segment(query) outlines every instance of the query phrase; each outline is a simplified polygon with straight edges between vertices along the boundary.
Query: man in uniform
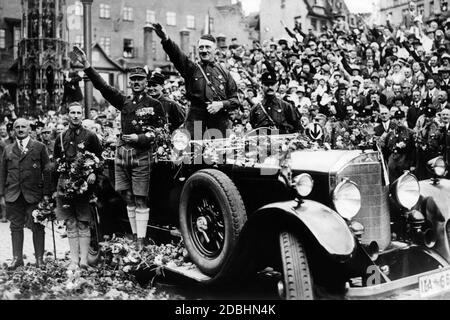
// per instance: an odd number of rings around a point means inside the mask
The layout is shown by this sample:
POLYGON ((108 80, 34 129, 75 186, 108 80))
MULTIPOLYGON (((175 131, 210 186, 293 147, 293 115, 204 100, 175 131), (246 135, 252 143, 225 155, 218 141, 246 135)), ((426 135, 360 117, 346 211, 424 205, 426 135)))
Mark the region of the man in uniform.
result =
POLYGON ((49 159, 46 148, 43 144, 29 137, 31 129, 29 121, 20 117, 14 122, 14 126, 16 141, 12 144, 7 145, 4 150, 1 158, 0 169, 0 203, 6 204, 6 211, 10 224, 13 252, 13 260, 9 268, 13 270, 24 264, 23 257, 24 226, 29 227, 33 232, 33 242, 37 267, 43 266, 44 244, 44 239, 45 233, 43 225, 33 222, 32 211, 37 208, 38 203, 44 198, 48 199, 51 193, 51 180, 49 164, 49 159))
POLYGON ((117 144, 115 164, 115 189, 122 194, 127 204, 128 215, 132 232, 137 241, 138 250, 143 247, 149 218, 149 208, 147 204, 150 180, 150 171, 155 147, 153 143, 155 135, 151 128, 164 127, 167 123, 164 110, 160 102, 147 95, 145 91, 147 86, 147 75, 144 68, 138 67, 132 69, 129 76, 131 89, 133 94, 128 97, 115 88, 107 84, 94 68, 90 66, 85 54, 82 50, 76 47, 74 51, 78 59, 84 66, 86 75, 90 78, 95 88, 99 90, 107 101, 121 112, 121 124, 122 134, 117 144))
POLYGON ((436 113, 436 109, 430 106, 425 109, 423 116, 419 117, 415 130, 416 132, 416 170, 415 174, 419 180, 429 179, 431 176, 427 169, 427 162, 441 154, 443 148, 442 143, 442 135, 438 124, 435 120, 436 113))
MULTIPOLYGON (((89 226, 92 220, 92 216, 90 206, 90 195, 86 193, 74 199, 67 199, 64 194, 64 188, 67 177, 59 175, 55 167, 55 178, 57 178, 57 195, 56 200, 57 204, 56 213, 57 218, 65 223, 67 230, 67 235, 69 244, 71 261, 69 268, 74 269, 81 267, 86 268, 88 264, 87 260, 90 243, 90 230, 89 226)), ((88 151, 95 154, 101 160, 102 148, 100 142, 96 134, 88 130, 83 128, 82 123, 84 111, 83 108, 79 102, 72 102, 67 106, 69 122, 69 128, 58 136, 55 141, 54 152, 55 161, 58 159, 63 160, 69 163, 75 160, 78 152, 88 151)), ((91 185, 97 180, 99 172, 89 174, 86 182, 91 185)))
POLYGON ((450 109, 444 109, 441 113, 441 119, 442 123, 441 127, 442 141, 443 149, 444 147, 443 154, 444 158, 447 168, 447 178, 450 178, 450 124, 450 109))
POLYGON ((198 63, 193 61, 166 35, 165 31, 159 23, 152 25, 156 33, 161 40, 163 48, 178 71, 185 80, 186 90, 186 96, 191 104, 186 119, 186 129, 195 140, 202 139, 207 129, 215 129, 216 132, 210 131, 208 136, 217 135, 217 130, 221 132, 222 137, 226 137, 226 131, 231 128, 231 123, 229 119, 229 111, 239 108, 239 103, 236 84, 230 73, 226 70, 220 64, 215 62, 216 41, 214 37, 210 35, 202 35, 198 43, 198 49, 200 60, 198 63))
POLYGON ((386 138, 381 142, 383 154, 386 155, 387 163, 389 174, 389 179, 392 183, 401 176, 406 169, 412 172, 415 170, 415 149, 414 132, 404 125, 405 113, 401 110, 397 110, 391 120, 396 124, 395 128, 387 134, 386 138))
POLYGON ((163 93, 163 87, 165 80, 163 75, 159 73, 154 72, 148 81, 148 94, 153 98, 157 100, 161 103, 163 107, 168 121, 169 127, 170 132, 172 132, 180 127, 184 122, 185 118, 185 114, 183 108, 176 102, 172 100, 163 93))
POLYGON ((278 129, 281 134, 297 132, 299 128, 299 121, 297 121, 295 113, 290 104, 277 98, 276 95, 278 84, 277 77, 275 73, 265 72, 261 78, 262 87, 264 95, 262 102, 255 105, 250 112, 250 123, 252 128, 269 127, 278 129))

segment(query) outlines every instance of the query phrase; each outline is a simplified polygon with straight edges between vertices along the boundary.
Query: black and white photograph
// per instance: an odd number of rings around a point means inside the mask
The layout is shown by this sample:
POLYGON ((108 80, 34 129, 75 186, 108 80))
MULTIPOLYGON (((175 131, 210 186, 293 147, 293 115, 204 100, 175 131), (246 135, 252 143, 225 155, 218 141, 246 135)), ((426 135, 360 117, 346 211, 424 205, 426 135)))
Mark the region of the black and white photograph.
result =
POLYGON ((0 300, 47 300, 70 301, 116 300, 157 302, 174 319, 272 316, 281 319, 285 300, 370 301, 401 300, 450 300, 450 11, 446 0, 0 0, 0 300))

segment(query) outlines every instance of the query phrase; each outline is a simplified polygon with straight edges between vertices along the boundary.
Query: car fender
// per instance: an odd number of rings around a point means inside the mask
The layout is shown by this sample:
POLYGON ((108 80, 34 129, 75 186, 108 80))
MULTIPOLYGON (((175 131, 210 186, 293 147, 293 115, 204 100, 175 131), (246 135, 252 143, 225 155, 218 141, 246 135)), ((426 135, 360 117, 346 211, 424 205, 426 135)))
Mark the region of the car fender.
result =
MULTIPOLYGON (((279 213, 278 220, 284 216, 292 221, 289 223, 299 223, 305 226, 311 233, 322 247, 331 255, 346 256, 350 255, 354 250, 356 245, 354 236, 344 220, 338 213, 326 206, 318 202, 310 200, 302 200, 301 205, 294 201, 280 202, 267 205, 261 208, 252 216, 252 220, 262 219, 264 215, 274 211, 279 213)), ((254 223, 254 221, 249 221, 249 223, 254 223)))
POLYGON ((421 195, 419 201, 419 205, 426 216, 427 220, 431 222, 433 227, 433 230, 436 236, 436 243, 432 248, 450 263, 450 252, 449 239, 450 227, 449 223, 450 215, 450 180, 441 178, 437 184, 433 184, 431 180, 424 180, 419 182, 421 195))

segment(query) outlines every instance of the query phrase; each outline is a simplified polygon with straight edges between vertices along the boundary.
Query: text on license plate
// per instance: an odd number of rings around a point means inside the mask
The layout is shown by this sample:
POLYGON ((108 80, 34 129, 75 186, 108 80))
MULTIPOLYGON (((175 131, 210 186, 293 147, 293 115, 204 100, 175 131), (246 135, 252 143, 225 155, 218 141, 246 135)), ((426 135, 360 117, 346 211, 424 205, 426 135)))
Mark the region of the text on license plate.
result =
POLYGON ((428 297, 450 290, 450 270, 446 270, 444 271, 438 272, 425 276, 419 277, 419 292, 421 297, 428 297))

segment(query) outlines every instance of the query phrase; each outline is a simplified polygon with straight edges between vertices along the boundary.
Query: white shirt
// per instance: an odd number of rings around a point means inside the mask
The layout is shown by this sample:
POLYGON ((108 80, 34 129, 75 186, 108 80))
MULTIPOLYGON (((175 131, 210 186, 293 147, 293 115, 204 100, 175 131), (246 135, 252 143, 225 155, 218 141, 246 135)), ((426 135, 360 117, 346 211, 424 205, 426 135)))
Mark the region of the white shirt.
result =
POLYGON ((22 148, 26 149, 27 146, 30 140, 30 137, 28 136, 22 140, 16 139, 20 150, 22 148), (21 143, 22 142, 22 145, 21 143))
POLYGON ((390 130, 389 129, 390 121, 385 121, 387 122, 382 122, 384 129, 386 132, 390 130))

